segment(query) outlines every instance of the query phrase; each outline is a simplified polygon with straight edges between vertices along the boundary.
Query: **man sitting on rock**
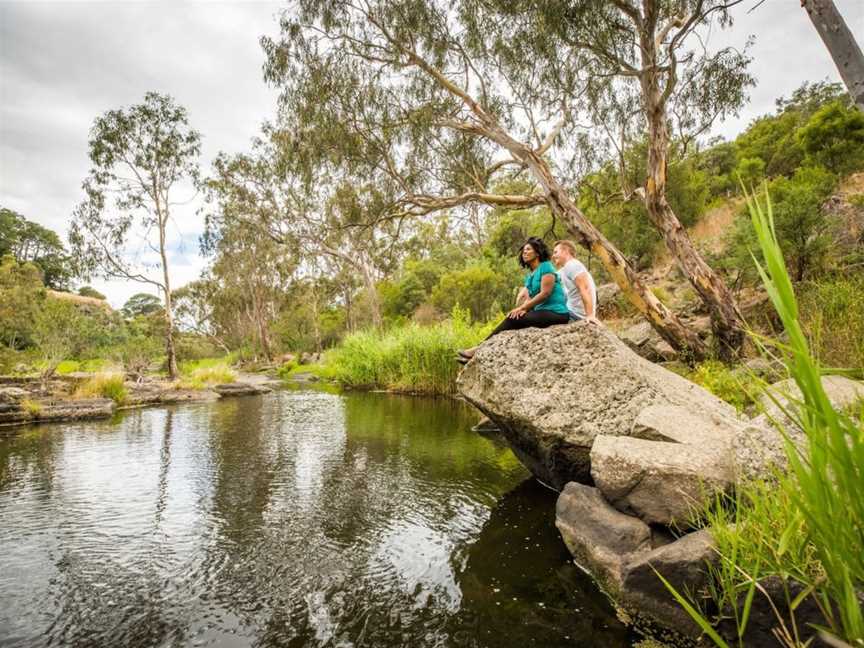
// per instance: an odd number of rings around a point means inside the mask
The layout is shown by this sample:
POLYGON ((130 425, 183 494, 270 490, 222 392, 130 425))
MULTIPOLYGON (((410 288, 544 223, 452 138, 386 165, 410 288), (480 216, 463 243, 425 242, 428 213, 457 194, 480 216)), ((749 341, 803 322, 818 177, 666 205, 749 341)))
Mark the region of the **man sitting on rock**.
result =
POLYGON ((574 242, 569 240, 560 240, 554 245, 552 259, 556 267, 566 294, 569 314, 572 320, 586 320, 593 323, 600 323, 596 317, 597 297, 595 282, 583 263, 576 258, 576 246, 574 242))

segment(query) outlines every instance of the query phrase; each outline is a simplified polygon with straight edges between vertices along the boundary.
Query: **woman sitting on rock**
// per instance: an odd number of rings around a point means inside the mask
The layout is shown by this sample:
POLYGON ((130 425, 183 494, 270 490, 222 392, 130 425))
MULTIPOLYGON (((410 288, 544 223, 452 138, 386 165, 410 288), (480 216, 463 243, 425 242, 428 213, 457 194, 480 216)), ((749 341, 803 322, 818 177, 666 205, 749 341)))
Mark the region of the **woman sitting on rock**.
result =
MULTIPOLYGON (((541 239, 532 237, 523 244, 518 258, 521 266, 531 271, 524 279, 524 288, 520 290, 516 306, 492 332, 487 339, 503 331, 534 327, 543 328, 554 325, 568 323, 569 317, 566 299, 560 280, 555 268, 551 262, 548 247, 541 239)), ((477 347, 458 351, 460 362, 465 363, 473 357, 477 347)))

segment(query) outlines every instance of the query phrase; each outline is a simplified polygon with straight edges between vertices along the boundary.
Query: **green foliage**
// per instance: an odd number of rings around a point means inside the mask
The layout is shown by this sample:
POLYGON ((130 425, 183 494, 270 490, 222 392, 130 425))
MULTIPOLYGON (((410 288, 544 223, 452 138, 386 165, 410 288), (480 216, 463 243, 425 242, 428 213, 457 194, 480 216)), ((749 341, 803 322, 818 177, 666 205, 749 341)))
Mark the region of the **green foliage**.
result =
MULTIPOLYGON (((735 518, 726 517, 721 507, 707 517, 714 525, 721 562, 713 575, 715 601, 734 604, 740 634, 746 629, 746 610, 740 608, 742 591, 753 593, 753 584, 761 577, 772 573, 798 582, 819 604, 825 613, 824 625, 837 637, 852 645, 864 644, 864 607, 859 595, 864 587, 864 499, 859 496, 864 479, 864 419, 835 410, 822 387, 822 368, 812 353, 799 318, 799 308, 775 230, 769 197, 764 204, 751 197, 747 202, 764 260, 758 271, 789 340, 780 350, 786 354, 786 365, 802 394, 794 419, 805 435, 801 450, 787 438, 786 454, 790 471, 777 477, 777 483, 766 486, 758 483, 740 487, 735 518)), ((777 619, 789 628, 794 628, 794 619, 777 619)), ((693 610, 688 610, 696 619, 705 620, 693 610)), ((800 645, 796 637, 791 645, 800 645)))
POLYGON ((853 105, 843 101, 837 100, 823 106, 812 116, 806 125, 797 132, 796 136, 809 161, 822 165, 834 173, 843 174, 864 168, 864 114, 853 105))
POLYGON ((449 272, 443 275, 432 293, 431 302, 442 311, 449 312, 455 307, 461 307, 467 311, 471 320, 476 322, 487 321, 493 314, 501 311, 515 301, 515 289, 513 284, 508 282, 506 277, 485 264, 472 264, 463 269, 449 272))
POLYGON ((123 374, 109 373, 103 373, 95 376, 83 383, 75 390, 75 398, 91 398, 98 397, 112 399, 119 406, 124 404, 128 396, 128 392, 125 386, 123 374))
POLYGON ((35 317, 32 336, 43 364, 42 377, 50 377, 64 358, 72 356, 83 351, 92 335, 93 321, 83 316, 73 304, 57 299, 50 298, 45 300, 35 317))
POLYGON ((738 166, 735 170, 735 174, 746 187, 754 187, 764 179, 766 164, 761 158, 743 158, 738 162, 738 166))
POLYGON ((163 307, 161 298, 148 293, 136 293, 128 299, 122 308, 123 315, 128 318, 132 318, 143 315, 147 315, 161 311, 163 307))
POLYGON ((214 385, 234 382, 238 375, 229 367, 230 358, 210 358, 180 363, 181 380, 177 383, 178 388, 200 390, 214 385))
POLYGON ((29 414, 32 418, 38 418, 41 414, 43 410, 43 405, 39 402, 28 398, 24 398, 20 403, 20 407, 29 414))
POLYGON ((33 327, 40 304, 45 301, 45 292, 38 268, 31 263, 19 263, 10 255, 0 258, 0 343, 14 349, 23 349, 33 344, 33 327))
POLYGON ((31 263, 39 269, 42 280, 47 287, 62 291, 67 285, 73 272, 73 265, 58 235, 53 231, 27 219, 16 212, 0 207, 0 258, 6 255, 11 255, 20 263, 31 263))
POLYGON ((695 367, 688 377, 694 382, 700 385, 718 397, 733 405, 740 412, 753 403, 760 392, 760 386, 758 380, 746 373, 734 371, 720 361, 710 360, 701 363, 695 367))
POLYGON ((348 335, 341 345, 327 354, 326 363, 331 370, 333 378, 344 386, 354 388, 379 388, 397 391, 435 395, 448 395, 453 393, 460 364, 455 361, 456 350, 476 345, 491 331, 492 325, 469 325, 467 311, 457 311, 453 319, 427 327, 411 324, 392 329, 385 333, 366 331, 348 335))
MULTIPOLYGON (((821 167, 800 167, 792 178, 778 177, 768 184, 768 189, 774 198, 774 225, 776 233, 790 270, 796 281, 801 281, 808 276, 817 275, 825 269, 830 251, 831 236, 830 227, 822 205, 837 185, 837 177, 821 167)), ((758 250, 755 231, 750 220, 742 214, 737 221, 730 243, 730 255, 726 262, 730 268, 751 268, 750 255, 758 250)))
POLYGON ((815 355, 823 365, 833 367, 846 367, 859 370, 864 369, 864 274, 850 274, 800 284, 797 288, 800 312, 800 321, 815 355))
POLYGON ((106 299, 105 295, 90 286, 82 286, 77 292, 81 296, 104 300, 106 299))

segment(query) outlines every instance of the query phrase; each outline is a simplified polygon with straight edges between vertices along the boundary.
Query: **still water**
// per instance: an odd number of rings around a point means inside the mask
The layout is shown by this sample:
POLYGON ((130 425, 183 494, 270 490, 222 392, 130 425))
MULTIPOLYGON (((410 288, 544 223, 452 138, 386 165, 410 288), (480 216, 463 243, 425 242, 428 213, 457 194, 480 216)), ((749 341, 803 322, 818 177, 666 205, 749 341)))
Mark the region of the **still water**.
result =
POLYGON ((506 448, 469 430, 477 415, 458 403, 377 394, 339 395, 312 391, 281 391, 263 396, 125 413, 114 421, 64 424, 0 432, 0 646, 99 646, 484 647, 629 646, 633 639, 593 584, 570 560, 554 526, 555 494, 534 482, 506 448))

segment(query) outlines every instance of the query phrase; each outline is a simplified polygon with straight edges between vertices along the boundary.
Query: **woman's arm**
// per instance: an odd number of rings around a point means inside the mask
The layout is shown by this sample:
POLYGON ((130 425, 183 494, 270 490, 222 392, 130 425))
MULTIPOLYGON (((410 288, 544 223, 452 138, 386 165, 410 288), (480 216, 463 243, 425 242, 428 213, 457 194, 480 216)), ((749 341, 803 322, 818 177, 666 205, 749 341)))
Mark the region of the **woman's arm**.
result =
POLYGON ((507 318, 517 319, 523 316, 534 307, 545 302, 551 294, 554 288, 556 279, 556 274, 551 272, 541 276, 541 287, 539 292, 534 297, 518 306, 509 312, 507 318))
POLYGON ((516 306, 520 305, 524 302, 530 298, 529 293, 527 288, 523 286, 519 290, 517 294, 516 301, 516 306))

